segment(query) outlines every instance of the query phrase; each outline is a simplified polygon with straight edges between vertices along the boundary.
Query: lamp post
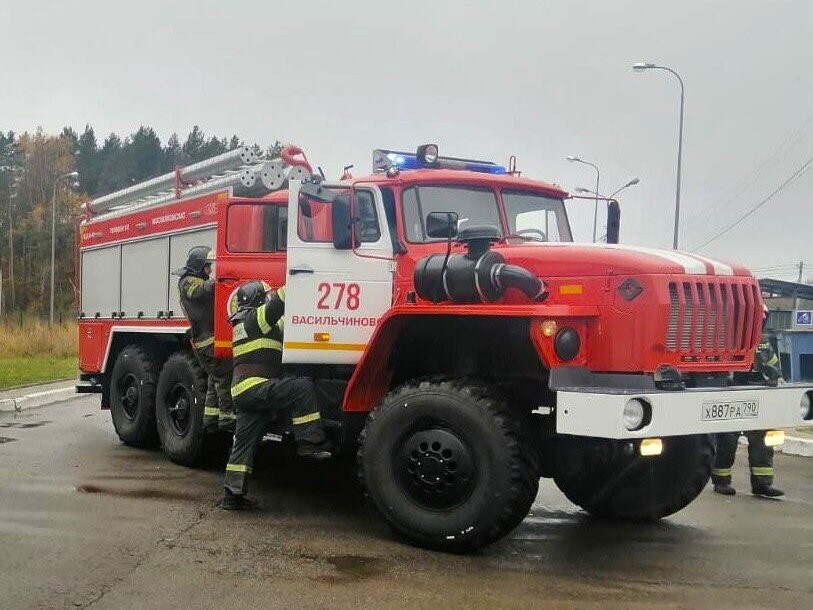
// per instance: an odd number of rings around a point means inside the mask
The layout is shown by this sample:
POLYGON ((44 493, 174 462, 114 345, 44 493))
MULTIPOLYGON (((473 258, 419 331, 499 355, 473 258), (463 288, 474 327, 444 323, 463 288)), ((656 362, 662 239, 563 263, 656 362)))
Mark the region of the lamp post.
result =
POLYGON ((684 114, 684 84, 680 75, 674 70, 668 67, 650 63, 638 62, 631 67, 637 72, 642 72, 648 70, 662 70, 668 72, 677 78, 680 86, 680 105, 679 128, 678 150, 675 205, 673 244, 673 249, 678 249, 679 227, 680 199, 681 179, 682 145, 684 114))
POLYGON ((51 245, 50 262, 50 300, 49 325, 53 327, 54 319, 54 305, 55 283, 55 237, 56 215, 56 197, 58 187, 61 181, 67 178, 78 178, 78 172, 74 171, 59 176, 55 181, 53 186, 52 207, 51 245))
POLYGON ((600 171, 597 165, 573 155, 566 156, 567 161, 580 163, 591 166, 596 172, 596 182, 595 193, 596 197, 594 207, 593 239, 593 243, 596 243, 597 223, 597 214, 600 183, 600 171))
MULTIPOLYGON (((640 180, 639 178, 635 177, 617 189, 610 195, 606 197, 600 194, 597 196, 607 199, 611 199, 620 192, 625 189, 631 186, 639 184, 640 180)), ((575 187, 575 192, 587 194, 595 195, 597 194, 595 191, 582 187, 575 187)))

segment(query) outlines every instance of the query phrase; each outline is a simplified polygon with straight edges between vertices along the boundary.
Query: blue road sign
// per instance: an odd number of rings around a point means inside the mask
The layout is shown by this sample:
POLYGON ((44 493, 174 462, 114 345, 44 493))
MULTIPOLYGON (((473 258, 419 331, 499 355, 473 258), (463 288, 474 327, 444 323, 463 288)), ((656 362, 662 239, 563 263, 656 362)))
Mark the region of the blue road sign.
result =
POLYGON ((796 319, 795 322, 797 326, 808 326, 813 325, 813 311, 805 310, 800 310, 795 312, 796 319))

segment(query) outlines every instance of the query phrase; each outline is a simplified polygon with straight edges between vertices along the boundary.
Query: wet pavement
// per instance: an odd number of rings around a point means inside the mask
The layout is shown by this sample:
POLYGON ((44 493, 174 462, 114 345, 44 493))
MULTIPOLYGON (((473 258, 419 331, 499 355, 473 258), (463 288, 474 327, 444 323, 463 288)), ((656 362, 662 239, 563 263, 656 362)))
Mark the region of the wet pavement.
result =
MULTIPOLYGON (((352 471, 342 465, 282 465, 269 450, 261 457, 253 491, 261 510, 248 513, 224 513, 218 509, 220 474, 217 469, 193 470, 171 464, 160 452, 130 449, 117 441, 108 413, 98 410, 98 397, 88 396, 50 407, 0 414, 0 608, 103 608, 358 607, 480 608, 600 606, 605 607, 813 607, 813 459, 778 455, 779 482, 788 494, 784 501, 761 500, 744 493, 728 499, 706 491, 689 508, 655 526, 618 526, 591 520, 566 500, 551 483, 545 480, 531 514, 510 537, 472 556, 454 556, 420 550, 398 542, 359 496, 352 471)), ((746 456, 738 455, 734 485, 747 492, 746 456)))

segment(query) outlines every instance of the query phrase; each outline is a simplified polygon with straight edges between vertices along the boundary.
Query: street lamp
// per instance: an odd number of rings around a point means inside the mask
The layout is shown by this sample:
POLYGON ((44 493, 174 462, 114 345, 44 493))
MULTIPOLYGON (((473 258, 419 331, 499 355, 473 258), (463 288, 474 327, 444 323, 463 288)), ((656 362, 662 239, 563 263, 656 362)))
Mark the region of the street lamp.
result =
POLYGON ((50 302, 49 325, 53 326, 54 320, 54 304, 55 282, 55 236, 56 214, 56 196, 58 187, 61 181, 67 178, 77 178, 79 174, 75 171, 58 176, 53 185, 52 208, 51 243, 50 264, 50 302))
POLYGON ((684 84, 682 79, 676 71, 668 67, 657 65, 653 63, 647 63, 639 62, 632 66, 633 70, 637 72, 643 72, 647 70, 663 70, 671 74, 676 77, 680 85, 680 107, 678 148, 677 169, 674 222, 673 249, 678 249, 679 225, 680 201, 681 175, 682 149, 682 140, 684 116, 684 84))
POLYGON ((594 207, 593 239, 593 243, 596 243, 597 221, 598 200, 599 196, 598 194, 600 185, 600 171, 597 165, 573 155, 568 155, 565 160, 572 162, 580 163, 591 166, 596 172, 596 184, 595 193, 596 197, 594 207))

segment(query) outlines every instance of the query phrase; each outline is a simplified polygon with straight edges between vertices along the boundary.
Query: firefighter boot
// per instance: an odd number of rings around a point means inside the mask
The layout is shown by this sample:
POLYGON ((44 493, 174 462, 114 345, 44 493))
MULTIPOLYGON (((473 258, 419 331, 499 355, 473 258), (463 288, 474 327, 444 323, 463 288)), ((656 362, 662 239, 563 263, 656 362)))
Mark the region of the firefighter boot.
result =
POLYGON ((251 510, 257 507, 254 502, 242 495, 235 494, 225 487, 223 499, 221 503, 221 507, 223 510, 232 511, 251 510))
POLYGON ((332 443, 326 440, 318 443, 313 443, 306 441, 300 441, 297 445, 297 452, 298 456, 316 460, 323 460, 330 459, 333 455, 334 448, 332 443))
POLYGON ((752 494, 758 496, 770 498, 777 498, 785 495, 783 491, 768 484, 758 484, 752 487, 752 494))
POLYGON ((714 492, 723 495, 732 496, 736 494, 736 491, 730 483, 731 482, 723 482, 719 483, 714 483, 714 492))

